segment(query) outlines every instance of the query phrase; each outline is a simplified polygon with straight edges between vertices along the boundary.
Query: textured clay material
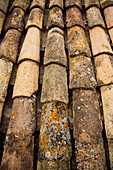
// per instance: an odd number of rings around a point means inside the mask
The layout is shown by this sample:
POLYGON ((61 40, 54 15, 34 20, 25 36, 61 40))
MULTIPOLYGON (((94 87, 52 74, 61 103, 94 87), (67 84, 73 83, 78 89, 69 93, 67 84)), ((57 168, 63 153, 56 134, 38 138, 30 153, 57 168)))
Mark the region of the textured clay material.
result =
POLYGON ((13 66, 13 63, 4 59, 0 59, 0 101, 3 102, 4 102, 6 97, 7 93, 8 86, 11 75, 12 70, 13 66))
POLYGON ((62 10, 61 9, 57 7, 52 7, 54 8, 50 9, 49 16, 47 24, 47 29, 48 29, 53 26, 58 26, 62 28, 64 27, 63 16, 62 10))
POLYGON ((63 0, 56 0, 58 1, 54 0, 50 0, 49 8, 56 6, 61 7, 63 10, 63 0))
POLYGON ((56 102, 52 103, 46 103, 42 106, 41 125, 40 133, 39 152, 39 160, 49 160, 58 161, 58 160, 62 161, 66 161, 70 160, 71 154, 71 150, 70 135, 67 118, 68 112, 67 105, 62 103, 56 102))
POLYGON ((80 0, 65 0, 65 7, 69 7, 74 5, 75 6, 76 6, 81 9, 82 9, 82 1, 80 0))
POLYGON ((36 7, 40 7, 42 9, 46 8, 45 7, 45 0, 33 0, 31 4, 30 9, 36 7))
POLYGON ((82 55, 86 55, 87 57, 91 57, 91 54, 89 46, 87 40, 84 30, 84 29, 78 26, 74 26, 74 27, 68 29, 67 36, 68 34, 68 43, 67 41, 68 45, 68 48, 69 56, 73 56, 77 55, 75 56, 82 55))
POLYGON ((99 0, 84 0, 85 8, 89 8, 93 6, 95 6, 99 8, 100 8, 99 0))
POLYGON ((0 35, 2 30, 2 29, 4 22, 5 18, 5 14, 0 11, 0 35))
POLYGON ((69 69, 70 67, 69 76, 69 87, 70 89, 75 88, 95 88, 96 86, 96 82, 93 69, 93 66, 90 58, 82 56, 78 56, 80 57, 69 57, 69 69))
POLYGON ((29 6, 30 4, 30 0, 14 0, 10 9, 11 10, 16 7, 22 8, 25 12, 26 10, 29 6))

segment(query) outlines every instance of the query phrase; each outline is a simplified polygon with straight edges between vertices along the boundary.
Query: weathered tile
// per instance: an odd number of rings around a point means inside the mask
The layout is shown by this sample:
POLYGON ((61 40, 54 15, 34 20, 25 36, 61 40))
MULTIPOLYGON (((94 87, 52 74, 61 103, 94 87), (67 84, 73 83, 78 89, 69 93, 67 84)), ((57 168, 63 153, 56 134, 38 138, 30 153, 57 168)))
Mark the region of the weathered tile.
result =
POLYGON ((102 142, 99 144, 90 144, 90 143, 88 144, 76 142, 75 145, 75 151, 77 166, 77 170, 86 169, 91 169, 89 170, 93 169, 91 170, 95 169, 102 170, 108 169, 107 168, 105 164, 105 153, 103 145, 103 142, 102 142))
POLYGON ((106 134, 107 138, 113 138, 113 129, 112 131, 113 127, 113 85, 109 85, 107 86, 103 86, 99 89, 101 89, 101 93, 103 106, 104 119, 105 125, 106 134))
POLYGON ((11 28, 16 29, 19 31, 23 31, 24 23, 24 11, 20 8, 14 8, 14 9, 11 14, 7 17, 6 16, 5 28, 4 26, 5 31, 6 31, 11 28))
POLYGON ((91 8, 87 10, 87 14, 88 26, 91 28, 95 26, 103 26, 101 27, 105 28, 105 25, 101 14, 100 11, 97 7, 91 7, 91 8))
POLYGON ((1 122, 2 113, 3 109, 4 103, 2 102, 0 102, 0 124, 1 122))
POLYGON ((85 7, 85 8, 89 8, 93 6, 95 6, 99 8, 100 8, 99 0, 86 0, 84 1, 85 7))
POLYGON ((39 7, 43 9, 45 8, 45 0, 33 0, 31 4, 30 9, 35 7, 39 7))
POLYGON ((26 29, 31 26, 36 26, 40 28, 41 29, 42 29, 43 17, 43 11, 39 8, 35 8, 31 10, 28 20, 26 25, 26 29))
POLYGON ((21 63, 18 68, 17 73, 15 84, 13 92, 13 99, 14 97, 23 96, 28 97, 32 96, 33 93, 38 90, 38 83, 39 69, 39 65, 34 62, 30 61, 25 61, 21 63))
POLYGON ((22 49, 21 49, 18 61, 19 62, 26 59, 30 59, 36 61, 36 62, 40 62, 40 31, 39 29, 35 27, 32 27, 28 29, 27 32, 25 39, 22 46, 22 49))
POLYGON ((11 8, 10 6, 10 10, 11 10, 16 7, 22 8, 25 12, 27 8, 28 8, 30 4, 30 0, 23 0, 25 1, 21 0, 14 0, 14 3, 13 1, 11 8))
POLYGON ((66 23, 67 27, 71 27, 75 25, 79 25, 83 27, 83 29, 84 27, 85 29, 84 24, 82 17, 81 11, 76 7, 73 7, 66 10, 66 19, 67 25, 66 23))
POLYGON ((54 0, 50 0, 49 8, 56 6, 61 7, 63 10, 63 0, 56 0, 58 1, 54 0))
POLYGON ((102 143, 102 130, 100 118, 99 104, 97 95, 96 90, 95 90, 77 89, 75 90, 73 90, 73 118, 74 124, 73 122, 74 130, 74 134, 75 140, 81 143, 93 143, 100 144, 101 141, 102 143))
POLYGON ((80 8, 81 10, 82 8, 82 4, 81 0, 75 0, 77 1, 73 0, 65 0, 65 7, 69 7, 74 5, 80 8))
POLYGON ((112 18, 113 14, 113 6, 110 6, 106 8, 105 7, 104 12, 105 20, 108 28, 109 28, 113 27, 113 16, 112 18))
POLYGON ((80 55, 84 55, 83 54, 89 57, 91 57, 91 54, 89 46, 87 40, 85 33, 83 29, 84 28, 82 28, 78 26, 74 26, 74 27, 68 29, 67 36, 68 34, 68 43, 67 41, 68 45, 68 48, 69 56, 73 56, 78 55, 76 56, 80 55))
POLYGON ((113 5, 113 0, 100 0, 100 4, 102 8, 106 8, 105 7, 113 5))
POLYGON ((89 30, 90 34, 91 43, 92 47, 93 56, 103 53, 113 54, 113 51, 112 50, 106 34, 103 28, 99 27, 94 27, 94 28, 89 30))
POLYGON ((65 66, 67 66, 67 59, 65 49, 64 42, 64 38, 62 34, 59 32, 61 32, 63 31, 58 28, 54 28, 52 29, 48 32, 48 34, 46 46, 44 59, 44 63, 45 65, 53 62, 56 63, 61 64, 65 66))
POLYGON ((113 45, 113 28, 112 28, 107 31, 109 31, 110 39, 111 37, 112 47, 113 45))
POLYGON ((2 57, 7 58, 13 62, 16 62, 16 60, 18 52, 18 48, 21 34, 20 32, 14 29, 11 29, 6 32, 8 33, 6 33, 4 38, 1 44, 0 45, 0 58, 2 57))
POLYGON ((112 83, 113 83, 113 57, 109 55, 105 54, 102 54, 94 58, 95 67, 96 73, 96 75, 98 86, 106 85, 112 83))
POLYGON ((93 67, 92 63, 90 58, 82 56, 78 57, 69 57, 69 87, 70 89, 77 88, 94 88, 96 87, 96 83, 93 67))
POLYGON ((2 10, 5 14, 7 11, 7 9, 9 4, 9 0, 0 0, 0 10, 2 10))
POLYGON ((42 161, 38 161, 37 164, 37 170, 46 170, 44 169, 49 170, 71 170, 70 163, 70 161, 50 161, 44 160, 42 161))
POLYGON ((52 7, 54 8, 50 9, 49 16, 47 24, 47 29, 48 29, 53 26, 58 26, 62 28, 64 27, 63 16, 62 10, 61 9, 57 7, 52 7))
POLYGON ((0 102, 4 102, 7 94, 7 90, 9 82, 11 75, 13 64, 13 63, 4 59, 0 59, 0 102))
POLYGON ((33 158, 34 148, 33 134, 35 130, 36 124, 36 118, 35 120, 36 112, 36 97, 35 95, 29 98, 19 97, 21 98, 16 98, 13 102, 12 115, 8 129, 5 142, 4 151, 2 162, 2 168, 7 167, 7 169, 31 169, 29 170, 33 169, 33 158))
POLYGON ((57 101, 63 102, 67 104, 68 102, 68 94, 67 79, 66 68, 57 64, 53 64, 46 66, 44 72, 43 82, 41 98, 41 102, 44 103, 44 102, 57 101))
POLYGON ((2 29, 4 22, 5 18, 5 14, 0 11, 0 35, 2 30, 2 29))
POLYGON ((113 169, 113 139, 107 139, 108 143, 109 156, 111 169, 113 169))
POLYGON ((66 161, 70 160, 71 156, 71 140, 70 135, 67 118, 68 114, 68 110, 67 105, 59 102, 58 102, 46 103, 42 106, 41 125, 40 133, 39 150, 39 160, 51 160, 58 161, 58 160, 62 161, 66 161))

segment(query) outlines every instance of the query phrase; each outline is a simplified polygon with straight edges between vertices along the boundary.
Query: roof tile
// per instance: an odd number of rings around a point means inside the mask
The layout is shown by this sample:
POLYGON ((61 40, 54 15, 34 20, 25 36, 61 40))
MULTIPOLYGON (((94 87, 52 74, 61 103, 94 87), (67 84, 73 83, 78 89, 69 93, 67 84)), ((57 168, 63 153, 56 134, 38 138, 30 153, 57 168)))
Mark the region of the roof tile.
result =
POLYGON ((112 169, 113 167, 113 160, 112 162, 113 158, 113 143, 112 139, 107 138, 109 139, 107 139, 108 143, 108 147, 109 153, 110 165, 112 169))
POLYGON ((5 14, 0 11, 0 35, 2 30, 2 29, 4 22, 5 18, 5 14))
POLYGON ((91 28, 95 26, 103 26, 101 27, 105 28, 105 25, 101 14, 100 11, 97 7, 91 7, 91 8, 87 10, 87 14, 88 26, 91 28))
POLYGON ((39 65, 31 61, 25 61, 21 63, 18 68, 17 73, 15 84, 13 92, 13 98, 20 96, 23 96, 28 97, 32 96, 33 93, 38 90, 38 85, 39 69, 39 65))
POLYGON ((79 25, 83 27, 84 29, 84 23, 82 17, 81 11, 76 7, 73 7, 66 10, 66 17, 67 27, 71 27, 75 25, 79 25))
POLYGON ((67 104, 68 102, 68 94, 67 79, 66 68, 57 64, 53 64, 46 66, 44 71, 43 84, 42 88, 41 101, 42 103, 47 102, 56 101, 63 102, 67 104))
POLYGON ((28 29, 27 33, 22 46, 22 49, 21 49, 18 61, 19 62, 26 59, 30 59, 37 62, 40 62, 40 30, 38 28, 32 27, 28 29))
POLYGON ((6 140, 4 148, 5 152, 4 151, 5 156, 3 159, 3 167, 2 167, 4 170, 4 165, 6 165, 7 164, 10 169, 24 169, 25 167, 28 169, 33 169, 33 149, 34 151, 33 142, 34 144, 33 138, 33 134, 35 130, 36 124, 35 113, 36 115, 36 107, 35 109, 36 103, 36 97, 27 98, 23 97, 19 97, 21 98, 16 98, 13 102, 12 114, 9 125, 8 129, 7 134, 6 140), (15 164, 13 161, 16 160, 15 164), (12 155, 14 159, 10 159, 12 158, 12 155), (10 152, 12 153, 10 156, 10 152), (7 149, 7 153, 6 151, 7 149))
POLYGON ((113 27, 113 16, 112 18, 113 14, 113 6, 111 6, 104 9, 105 20, 108 28, 109 28, 113 27))
POLYGON ((63 10, 63 0, 56 0, 58 1, 54 0, 50 0, 49 8, 54 7, 52 6, 57 6, 62 8, 63 10))
POLYGON ((88 143, 84 143, 76 142, 75 145, 75 152, 76 156, 77 168, 80 169, 107 169, 105 163, 105 152, 103 146, 103 140, 100 144, 90 143, 86 144, 88 143))
POLYGON ((48 29, 53 26, 58 26, 62 28, 64 27, 63 16, 62 10, 61 9, 57 7, 52 7, 54 8, 50 9, 49 16, 47 24, 47 29, 48 29))
POLYGON ((30 4, 30 0, 14 0, 14 2, 13 2, 11 7, 10 10, 11 10, 16 7, 22 8, 25 12, 26 10, 29 6, 30 4))
POLYGON ((0 46, 0 58, 2 57, 7 58, 13 62, 16 62, 16 60, 18 52, 18 48, 20 40, 21 33, 18 31, 14 29, 11 29, 6 32, 8 33, 6 33, 4 38, 0 46))
POLYGON ((2 59, 0 59, 0 101, 3 102, 4 102, 7 94, 7 91, 8 85, 11 75, 13 64, 12 62, 2 59))
POLYGON ((110 46, 110 44, 107 38, 107 36, 103 28, 99 27, 94 27, 94 28, 89 30, 90 34, 91 43, 92 47, 92 51, 94 56, 99 54, 104 53, 113 54, 113 52, 110 46))
POLYGON ((7 9, 9 4, 9 0, 0 0, 0 10, 2 10, 5 14, 7 11, 7 9))
POLYGON ((39 153, 39 160, 55 160, 66 161, 70 159, 71 155, 71 141, 67 118, 68 114, 68 110, 67 105, 62 103, 57 102, 54 102, 50 103, 44 103, 42 107, 41 122, 40 134, 39 153))
POLYGON ((22 9, 18 8, 14 8, 14 9, 10 15, 8 15, 10 16, 6 18, 5 27, 4 26, 5 31, 6 31, 11 28, 16 29, 19 31, 23 31, 24 23, 24 11, 22 9))
POLYGON ((31 4, 30 9, 36 7, 40 7, 42 9, 46 8, 45 7, 45 0, 33 0, 31 4))
POLYGON ((70 74, 69 83, 69 87, 70 89, 75 88, 95 88, 96 86, 96 82, 93 69, 92 63, 90 58, 82 56, 78 57, 69 57, 69 69, 70 67, 69 76, 70 74))
POLYGON ((67 59, 65 51, 64 40, 64 38, 62 34, 60 34, 60 30, 61 32, 63 31, 58 28, 53 28, 53 29, 49 31, 46 45, 44 60, 44 63, 45 65, 53 62, 56 63, 63 64, 61 65, 67 66, 67 59))
POLYGON ((104 8, 108 6, 113 5, 113 0, 100 0, 100 4, 102 8, 104 8))
POLYGON ((74 5, 80 8, 81 10, 82 8, 82 1, 80 0, 75 0, 77 1, 73 0, 65 0, 65 7, 69 7, 74 5))
POLYGON ((92 7, 92 6, 96 6, 96 7, 100 8, 99 0, 85 0, 84 4, 85 2, 85 7, 86 9, 92 7))
POLYGON ((35 8, 31 10, 28 20, 26 25, 26 29, 31 26, 36 26, 41 29, 42 29, 43 17, 43 11, 39 8, 35 8))
POLYGON ((99 89, 101 89, 101 93, 103 106, 104 117, 105 123, 106 134, 107 138, 113 138, 113 129, 112 131, 113 127, 113 120, 112 122, 113 118, 112 119, 113 111, 113 85, 109 85, 107 86, 103 86, 99 89))
POLYGON ((73 108, 74 130, 74 136, 76 139, 76 141, 83 143, 83 142, 88 143, 93 143, 100 144, 98 143, 102 142, 102 131, 101 122, 99 116, 99 104, 97 95, 96 90, 95 90, 77 89, 75 90, 73 90, 73 108))
POLYGON ((105 54, 102 54, 94 58, 95 66, 97 81, 97 82, 99 86, 106 85, 112 83, 113 83, 113 57, 109 55, 105 54))
POLYGON ((52 161, 42 160, 44 161, 39 161, 37 162, 38 170, 43 170, 47 169, 48 166, 48 170, 53 169, 59 169, 57 168, 61 169, 65 169, 70 170, 70 161, 52 161))
POLYGON ((75 26, 71 28, 68 28, 68 33, 67 31, 68 39, 68 46, 69 56, 73 56, 78 55, 76 56, 81 55, 86 55, 87 57, 91 57, 91 54, 89 46, 87 40, 85 33, 83 29, 84 28, 82 28, 78 26, 75 26))

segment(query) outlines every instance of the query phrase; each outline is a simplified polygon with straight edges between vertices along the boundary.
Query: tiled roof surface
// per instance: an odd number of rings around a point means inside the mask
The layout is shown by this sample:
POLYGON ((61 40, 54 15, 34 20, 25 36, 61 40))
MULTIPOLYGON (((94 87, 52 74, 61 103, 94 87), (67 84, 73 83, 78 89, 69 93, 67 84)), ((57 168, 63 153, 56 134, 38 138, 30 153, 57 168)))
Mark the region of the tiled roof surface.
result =
POLYGON ((1 170, 29 170, 76 170, 99 169, 103 170, 113 168, 113 49, 113 0, 22 0, 0 0, 0 123, 0 152, 1 170))

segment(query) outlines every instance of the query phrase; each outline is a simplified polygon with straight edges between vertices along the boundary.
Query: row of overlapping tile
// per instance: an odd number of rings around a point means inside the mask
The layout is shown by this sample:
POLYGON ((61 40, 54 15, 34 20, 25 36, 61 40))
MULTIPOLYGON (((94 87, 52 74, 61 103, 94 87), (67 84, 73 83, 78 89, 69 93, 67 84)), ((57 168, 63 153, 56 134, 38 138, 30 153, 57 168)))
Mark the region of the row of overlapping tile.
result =
MULTIPOLYGON (((68 52, 69 60, 69 88, 72 93, 73 130, 73 135, 75 139, 75 153, 77 169, 106 169, 105 155, 102 136, 102 126, 100 116, 100 111, 98 97, 96 91, 96 86, 100 87, 102 99, 105 125, 106 135, 107 135, 110 161, 112 170, 113 155, 112 157, 112 118, 113 84, 113 71, 112 56, 113 52, 108 37, 109 35, 112 43, 112 12, 113 0, 100 0, 84 0, 84 2, 77 0, 76 1, 70 0, 57 0, 59 1, 50 0, 49 5, 49 15, 46 28, 48 31, 46 47, 44 57, 44 72, 41 96, 42 109, 41 120, 39 150, 39 157, 37 165, 37 169, 70 169, 70 159, 72 155, 70 134, 68 124, 68 105, 69 99, 67 80, 67 74, 66 70, 67 66, 67 59, 64 41, 64 25, 63 10, 65 4, 66 19, 68 52), (85 5, 86 14, 88 23, 91 46, 93 57, 92 57, 88 42, 88 38, 86 34, 86 28, 82 16, 82 5, 85 5)), ((14 63, 18 63, 18 68, 13 93, 13 98, 12 115, 7 132, 1 168, 4 169, 33 169, 34 141, 33 133, 35 132, 36 124, 36 93, 38 90, 38 85, 40 58, 40 35, 42 28, 43 17, 45 5, 45 0, 33 0, 31 4, 29 0, 14 0, 9 10, 9 14, 5 21, 4 29, 5 35, 0 45, 0 99, 0 110, 1 116, 4 103, 6 98, 8 86, 14 63), (20 40, 24 26, 23 20, 25 16, 25 12, 28 7, 30 13, 25 27, 26 31, 26 35, 18 58, 20 40)), ((0 26, 2 31, 3 21, 5 17, 7 9, 4 11, 5 1, 1 1, 1 15, 3 15, 0 26)))

